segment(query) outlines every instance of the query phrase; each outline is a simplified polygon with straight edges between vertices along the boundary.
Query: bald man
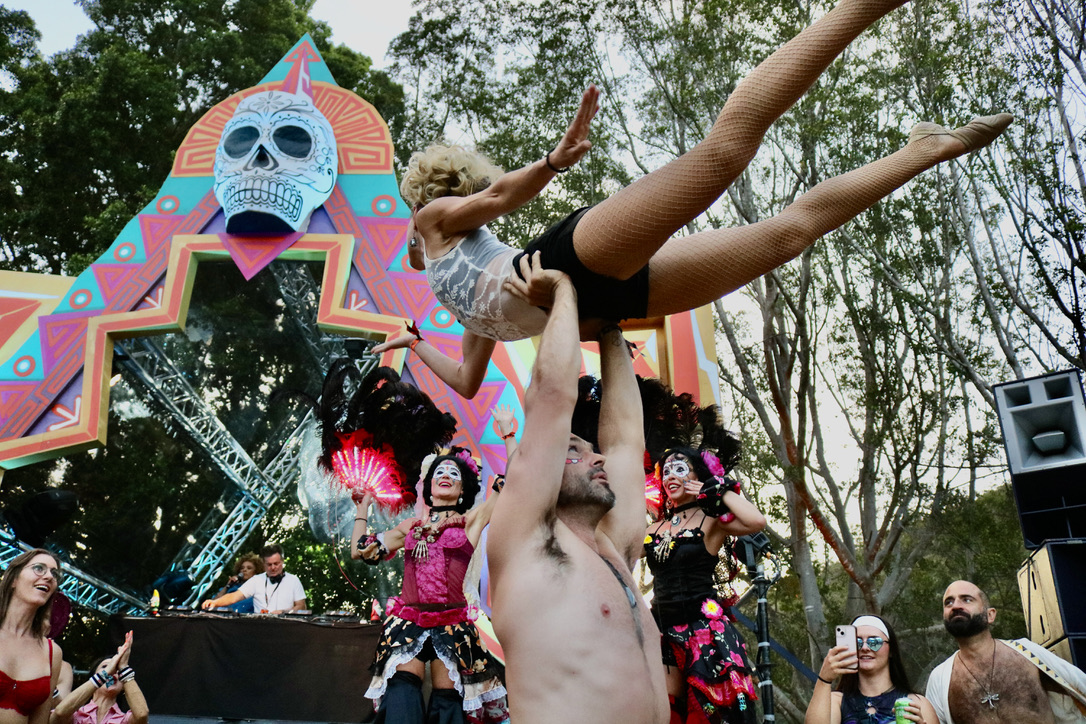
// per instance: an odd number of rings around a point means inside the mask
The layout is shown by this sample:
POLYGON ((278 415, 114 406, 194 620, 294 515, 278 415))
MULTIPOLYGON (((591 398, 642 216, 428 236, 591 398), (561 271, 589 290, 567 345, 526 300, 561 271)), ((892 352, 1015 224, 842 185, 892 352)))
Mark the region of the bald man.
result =
POLYGON ((943 619, 945 628, 957 641, 959 651, 937 667, 929 677, 926 693, 942 724, 971 724, 975 722, 1001 722, 1005 724, 1061 724, 1065 722, 1086 722, 1086 675, 1077 668, 1028 639, 1008 641, 994 639, 990 629, 996 618, 996 609, 991 607, 984 591, 971 582, 960 580, 949 585, 943 596, 943 619))

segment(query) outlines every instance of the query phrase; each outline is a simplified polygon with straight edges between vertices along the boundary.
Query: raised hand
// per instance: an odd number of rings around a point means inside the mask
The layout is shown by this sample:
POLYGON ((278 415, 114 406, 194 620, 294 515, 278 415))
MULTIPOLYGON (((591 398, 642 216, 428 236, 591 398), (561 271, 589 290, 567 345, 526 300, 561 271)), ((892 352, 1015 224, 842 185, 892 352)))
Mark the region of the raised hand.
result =
POLYGON ((512 407, 508 405, 497 405, 492 411, 493 418, 501 435, 505 436, 515 431, 517 426, 514 411, 512 407))
POLYGON ((117 655, 118 659, 117 666, 120 669, 127 667, 133 641, 133 632, 130 631, 126 634, 124 643, 118 648, 117 655))
POLYGON ((556 168, 563 169, 576 164, 592 146, 588 138, 591 122, 598 112, 600 91, 595 85, 590 85, 584 94, 577 112, 565 134, 549 155, 550 164, 556 168))

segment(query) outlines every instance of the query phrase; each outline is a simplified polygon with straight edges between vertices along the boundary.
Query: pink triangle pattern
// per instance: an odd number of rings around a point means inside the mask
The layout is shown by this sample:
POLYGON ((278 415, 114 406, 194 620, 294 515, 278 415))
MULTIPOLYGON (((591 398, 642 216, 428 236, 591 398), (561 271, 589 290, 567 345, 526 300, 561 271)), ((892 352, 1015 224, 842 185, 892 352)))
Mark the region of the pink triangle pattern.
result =
POLYGON ((176 217, 164 215, 140 215, 139 220, 145 255, 147 259, 153 257, 159 250, 168 245, 184 220, 184 217, 176 217))
POLYGON ((48 378, 53 368, 76 351, 81 355, 85 339, 85 329, 89 317, 98 314, 94 311, 56 314, 39 319, 39 329, 42 348, 42 358, 43 370, 48 378))
POLYGON ((20 409, 26 399, 36 387, 35 383, 13 381, 0 383, 0 427, 6 426, 8 422, 20 409))
POLYGON ((394 282, 397 292, 398 301, 403 307, 403 314, 415 320, 422 320, 427 318, 437 302, 431 291, 424 275, 412 273, 394 272, 389 272, 388 276, 394 282))
POLYGON ((247 237, 219 232, 218 236, 245 279, 249 280, 303 236, 305 232, 297 232, 281 237, 247 237))
POLYGON ((375 250, 383 266, 387 269, 392 262, 400 253, 404 246, 409 220, 398 218, 383 218, 359 217, 358 221, 367 239, 375 250))
POLYGON ((107 307, 116 295, 123 290, 138 273, 143 265, 136 264, 93 264, 92 269, 107 307))
POLYGON ((461 403, 462 414, 458 416, 463 426, 469 431, 473 439, 478 440, 482 438, 485 432, 485 426, 491 415, 491 411, 503 392, 506 383, 503 381, 483 382, 476 396, 470 400, 462 399, 461 403))

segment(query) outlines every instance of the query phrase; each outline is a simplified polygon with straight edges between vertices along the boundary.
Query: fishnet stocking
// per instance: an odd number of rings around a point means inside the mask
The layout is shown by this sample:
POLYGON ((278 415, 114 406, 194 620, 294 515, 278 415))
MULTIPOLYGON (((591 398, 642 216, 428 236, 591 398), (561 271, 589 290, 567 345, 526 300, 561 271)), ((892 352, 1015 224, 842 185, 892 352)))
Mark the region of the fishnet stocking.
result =
POLYGON ((587 212, 574 231, 574 245, 581 262, 597 273, 625 280, 643 266, 674 232, 704 211, 731 184, 753 158, 769 126, 804 94, 830 63, 867 27, 906 0, 842 0, 835 8, 765 59, 731 94, 708 136, 691 151, 640 179, 587 212))
POLYGON ((668 241, 649 262, 649 316, 678 313, 713 301, 794 258, 818 239, 861 213, 879 200, 938 162, 965 153, 965 145, 944 136, 922 138, 889 156, 847 173, 821 182, 776 216, 751 225, 707 231, 668 241))

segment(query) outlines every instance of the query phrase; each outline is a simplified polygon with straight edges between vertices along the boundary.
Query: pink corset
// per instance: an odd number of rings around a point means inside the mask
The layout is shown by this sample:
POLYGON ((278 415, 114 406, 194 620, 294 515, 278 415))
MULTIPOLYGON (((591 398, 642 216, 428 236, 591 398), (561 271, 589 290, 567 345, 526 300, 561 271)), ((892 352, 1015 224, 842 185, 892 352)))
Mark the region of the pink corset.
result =
POLYGON ((461 517, 452 518, 438 530, 434 541, 424 543, 427 553, 425 557, 415 555, 415 549, 419 542, 420 533, 424 541, 429 531, 419 528, 417 523, 410 530, 405 543, 405 559, 403 583, 400 599, 404 604, 454 604, 465 605, 463 586, 465 576, 474 548, 467 538, 464 528, 465 520, 461 517))

